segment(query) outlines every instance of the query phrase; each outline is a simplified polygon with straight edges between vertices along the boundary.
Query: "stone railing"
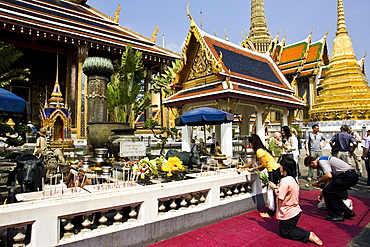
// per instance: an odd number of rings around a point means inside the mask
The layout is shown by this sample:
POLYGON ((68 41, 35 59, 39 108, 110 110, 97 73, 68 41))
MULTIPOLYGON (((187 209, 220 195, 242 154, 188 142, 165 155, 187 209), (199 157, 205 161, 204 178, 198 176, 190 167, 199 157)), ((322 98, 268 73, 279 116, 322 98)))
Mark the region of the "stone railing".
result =
POLYGON ((49 198, 0 206, 0 232, 8 234, 7 239, 13 239, 12 246, 23 246, 18 244, 29 244, 33 246, 103 246, 108 240, 111 246, 143 246, 181 233, 196 228, 264 206, 263 196, 260 181, 255 174, 244 172, 237 174, 234 169, 212 176, 202 177, 174 182, 155 184, 156 185, 127 187, 81 194, 76 193, 57 198, 49 198))

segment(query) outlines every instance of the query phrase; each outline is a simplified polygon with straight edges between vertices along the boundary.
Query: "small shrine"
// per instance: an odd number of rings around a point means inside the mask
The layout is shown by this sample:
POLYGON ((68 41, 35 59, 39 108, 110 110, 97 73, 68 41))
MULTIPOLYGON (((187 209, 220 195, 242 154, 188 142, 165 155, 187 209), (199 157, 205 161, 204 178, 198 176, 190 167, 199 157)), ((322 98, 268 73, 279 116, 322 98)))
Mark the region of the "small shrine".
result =
POLYGON ((73 141, 71 138, 71 114, 68 108, 64 103, 58 80, 58 69, 57 67, 56 79, 53 91, 49 100, 45 100, 45 104, 41 111, 42 126, 47 129, 48 133, 50 133, 50 142, 51 146, 55 148, 62 147, 72 147, 73 141))

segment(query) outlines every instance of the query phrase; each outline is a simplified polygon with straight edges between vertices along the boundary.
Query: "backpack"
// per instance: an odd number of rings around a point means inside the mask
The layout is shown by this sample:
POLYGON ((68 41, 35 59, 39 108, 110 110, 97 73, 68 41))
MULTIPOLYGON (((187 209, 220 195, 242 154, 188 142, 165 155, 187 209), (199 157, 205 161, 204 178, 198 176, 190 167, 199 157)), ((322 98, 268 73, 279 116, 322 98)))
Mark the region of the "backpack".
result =
POLYGON ((298 149, 302 149, 302 145, 300 136, 297 135, 296 137, 298 141, 298 149))

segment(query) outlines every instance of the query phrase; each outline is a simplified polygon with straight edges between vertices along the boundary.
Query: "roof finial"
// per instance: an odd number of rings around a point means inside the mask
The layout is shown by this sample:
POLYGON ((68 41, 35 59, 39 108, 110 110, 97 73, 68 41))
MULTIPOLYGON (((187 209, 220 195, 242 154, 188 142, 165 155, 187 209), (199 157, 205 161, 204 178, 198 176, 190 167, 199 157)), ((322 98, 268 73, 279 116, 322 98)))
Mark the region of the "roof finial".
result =
POLYGON ((330 31, 330 27, 328 25, 327 30, 325 34, 325 36, 328 35, 329 31, 330 31))
POLYGON ((200 10, 200 29, 202 29, 202 10, 200 10))
POLYGON ((336 34, 344 33, 348 33, 347 29, 346 28, 346 23, 345 19, 344 10, 343 0, 338 0, 338 17, 337 26, 337 30, 336 34))
POLYGON ((121 7, 119 3, 118 6, 118 7, 114 15, 115 17, 114 22, 118 23, 119 22, 119 18, 121 7))
POLYGON ((151 41, 155 43, 157 38, 157 35, 159 28, 158 24, 157 24, 155 29, 153 33, 152 32, 152 37, 151 41))
POLYGON ((186 8, 187 12, 187 17, 190 19, 191 23, 190 21, 190 26, 191 28, 195 28, 196 26, 196 25, 190 13, 189 9, 190 3, 188 3, 186 8))
POLYGON ((190 13, 189 9, 190 3, 188 3, 186 8, 187 12, 187 16, 190 20, 194 20, 193 19, 190 13))
POLYGON ((309 36, 311 36, 312 35, 314 31, 314 28, 313 25, 310 33, 309 36))
POLYGON ((226 41, 229 41, 229 39, 226 32, 226 27, 224 30, 224 36, 226 37, 226 41))
POLYGON ((286 38, 288 34, 288 30, 287 29, 283 38, 284 40, 286 38))

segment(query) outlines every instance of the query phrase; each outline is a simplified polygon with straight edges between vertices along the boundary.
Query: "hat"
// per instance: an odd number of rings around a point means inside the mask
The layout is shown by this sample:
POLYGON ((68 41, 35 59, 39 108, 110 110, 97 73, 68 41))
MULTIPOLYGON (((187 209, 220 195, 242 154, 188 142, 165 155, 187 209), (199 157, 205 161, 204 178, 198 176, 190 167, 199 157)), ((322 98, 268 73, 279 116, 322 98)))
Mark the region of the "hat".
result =
POLYGON ((370 132, 370 128, 369 130, 366 131, 369 132, 370 132))
POLYGON ((40 131, 37 132, 39 135, 44 137, 46 133, 47 132, 45 128, 41 128, 40 131))

